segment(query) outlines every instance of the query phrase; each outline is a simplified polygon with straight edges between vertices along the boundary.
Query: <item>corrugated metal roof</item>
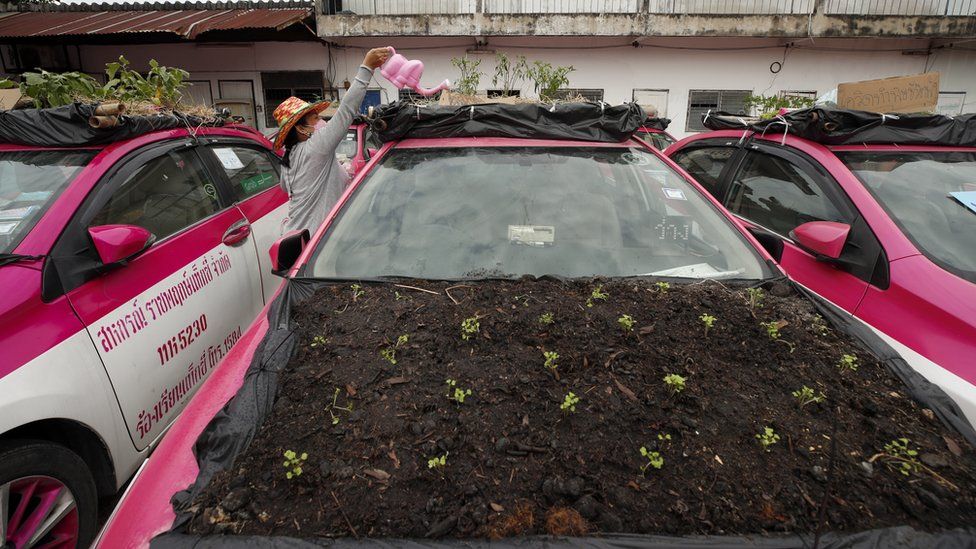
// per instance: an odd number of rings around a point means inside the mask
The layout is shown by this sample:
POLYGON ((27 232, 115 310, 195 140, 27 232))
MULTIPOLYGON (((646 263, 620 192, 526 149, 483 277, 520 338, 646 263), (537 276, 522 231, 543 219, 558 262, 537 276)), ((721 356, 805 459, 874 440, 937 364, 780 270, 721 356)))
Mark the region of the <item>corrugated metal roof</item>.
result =
POLYGON ((139 11, 20 12, 0 18, 0 38, 19 38, 102 35, 158 32, 173 33, 192 40, 202 33, 215 30, 264 29, 282 30, 311 16, 311 9, 225 9, 221 10, 163 10, 139 11))

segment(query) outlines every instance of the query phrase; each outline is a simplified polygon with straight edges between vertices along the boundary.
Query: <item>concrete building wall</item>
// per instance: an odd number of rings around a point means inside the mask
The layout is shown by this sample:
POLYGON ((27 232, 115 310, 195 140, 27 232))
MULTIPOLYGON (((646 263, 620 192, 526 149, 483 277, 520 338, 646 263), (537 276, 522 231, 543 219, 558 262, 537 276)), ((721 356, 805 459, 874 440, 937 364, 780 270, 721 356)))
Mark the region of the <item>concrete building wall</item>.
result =
MULTIPOLYGON (((786 90, 826 92, 841 82, 919 73, 928 70, 940 71, 943 92, 964 92, 965 112, 976 111, 976 51, 961 49, 965 46, 944 49, 930 56, 902 54, 902 50, 924 50, 928 41, 908 40, 830 39, 802 42, 787 51, 772 39, 718 38, 665 38, 643 39, 644 47, 633 48, 630 38, 564 37, 491 38, 489 48, 510 55, 525 55, 530 61, 541 60, 558 65, 574 65, 569 87, 603 89, 606 102, 615 103, 633 100, 635 88, 667 90, 667 105, 657 105, 663 115, 673 119, 670 131, 677 137, 687 136, 686 115, 690 90, 745 90, 770 95, 786 90), (771 63, 783 63, 779 74, 770 73, 771 63)), ((327 46, 313 42, 276 42, 234 45, 164 44, 129 46, 80 46, 84 70, 95 71, 123 53, 137 67, 145 67, 151 57, 163 64, 182 67, 191 72, 192 81, 210 81, 214 98, 219 98, 219 81, 250 80, 254 85, 258 125, 263 129, 264 111, 276 105, 264 105, 260 75, 261 71, 318 70, 334 75, 341 96, 343 79, 351 78, 368 46, 391 45, 408 57, 422 60, 426 67, 423 82, 429 86, 447 78, 455 80, 458 72, 450 63, 451 58, 463 56, 475 41, 470 37, 438 38, 348 38, 332 50, 334 62, 330 69, 327 46)), ((490 89, 496 61, 492 54, 467 54, 482 61, 481 89, 490 89)), ((373 85, 384 89, 383 101, 397 98, 397 90, 377 74, 373 85)), ((525 97, 534 95, 530 81, 518 85, 525 97)))

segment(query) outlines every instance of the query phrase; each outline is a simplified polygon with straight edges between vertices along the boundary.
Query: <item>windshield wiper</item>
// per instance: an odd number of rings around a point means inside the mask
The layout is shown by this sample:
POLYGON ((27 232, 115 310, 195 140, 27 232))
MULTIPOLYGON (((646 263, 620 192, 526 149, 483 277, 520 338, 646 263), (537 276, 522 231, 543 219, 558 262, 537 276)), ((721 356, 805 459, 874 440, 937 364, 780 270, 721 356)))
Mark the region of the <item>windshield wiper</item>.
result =
POLYGON ((0 253, 0 266, 4 266, 23 261, 42 260, 45 256, 41 255, 30 255, 10 253, 0 253))

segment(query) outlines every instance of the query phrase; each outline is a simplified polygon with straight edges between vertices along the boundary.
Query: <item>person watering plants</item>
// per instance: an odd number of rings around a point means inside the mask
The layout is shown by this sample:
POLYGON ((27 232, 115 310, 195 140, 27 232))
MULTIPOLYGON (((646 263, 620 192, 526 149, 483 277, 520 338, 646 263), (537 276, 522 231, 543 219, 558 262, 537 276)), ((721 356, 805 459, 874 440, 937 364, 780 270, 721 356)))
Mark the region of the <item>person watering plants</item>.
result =
POLYGON ((322 127, 319 114, 329 106, 329 100, 310 104, 296 97, 290 97, 278 106, 273 114, 280 128, 274 144, 276 150, 284 146, 280 184, 289 196, 288 216, 284 223, 284 231, 307 229, 314 234, 341 196, 349 177, 339 162, 335 154, 359 108, 372 76, 372 71, 383 64, 390 57, 390 48, 373 48, 366 54, 350 88, 342 98, 339 108, 331 120, 322 127))

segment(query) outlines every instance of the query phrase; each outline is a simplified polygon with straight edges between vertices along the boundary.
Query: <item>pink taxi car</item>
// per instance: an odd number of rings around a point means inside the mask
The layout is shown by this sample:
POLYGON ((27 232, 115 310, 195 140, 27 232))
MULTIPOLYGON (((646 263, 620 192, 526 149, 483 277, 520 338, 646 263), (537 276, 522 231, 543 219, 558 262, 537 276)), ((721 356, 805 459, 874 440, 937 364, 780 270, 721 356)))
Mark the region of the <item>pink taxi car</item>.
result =
POLYGON ((98 497, 111 494, 125 483, 221 358, 226 355, 280 283, 271 277, 267 249, 279 235, 287 198, 278 185, 278 160, 269 142, 251 129, 233 127, 161 130, 100 147, 45 148, 0 144, 0 318, 3 356, 0 360, 0 547, 86 547, 95 536, 98 497))
POLYGON ((836 121, 818 123, 827 130, 816 130, 815 114, 795 113, 782 120, 794 128, 784 136, 783 123, 770 125, 765 133, 751 129, 724 129, 688 137, 665 151, 760 239, 791 278, 867 324, 917 371, 952 397, 971 423, 976 423, 976 140, 970 134, 976 115, 965 115, 952 119, 936 116, 895 117, 836 110, 836 121), (920 144, 927 139, 939 144, 920 144), (794 133, 808 131, 806 137, 794 133))

